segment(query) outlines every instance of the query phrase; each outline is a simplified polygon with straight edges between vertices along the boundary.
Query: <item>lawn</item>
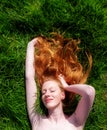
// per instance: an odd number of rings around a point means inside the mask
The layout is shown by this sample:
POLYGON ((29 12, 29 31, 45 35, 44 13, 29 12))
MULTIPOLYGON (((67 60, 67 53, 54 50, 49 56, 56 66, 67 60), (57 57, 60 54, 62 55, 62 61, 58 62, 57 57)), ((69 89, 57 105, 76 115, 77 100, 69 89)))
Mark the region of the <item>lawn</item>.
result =
MULTIPOLYGON (((84 130, 107 130, 107 0, 72 0, 12 0, 1 0, 0 3, 0 130, 30 130, 31 128, 28 117, 26 107, 25 81, 25 62, 26 50, 27 44, 32 38, 41 34, 49 37, 50 32, 58 32, 65 35, 66 37, 79 38, 81 39, 81 44, 82 56, 85 51, 90 51, 93 57, 93 65, 92 70, 88 79, 87 84, 90 84, 95 87, 96 91, 96 95, 93 107, 91 112, 86 123, 84 130)), ((80 56, 81 60, 85 60, 84 57, 80 56)))

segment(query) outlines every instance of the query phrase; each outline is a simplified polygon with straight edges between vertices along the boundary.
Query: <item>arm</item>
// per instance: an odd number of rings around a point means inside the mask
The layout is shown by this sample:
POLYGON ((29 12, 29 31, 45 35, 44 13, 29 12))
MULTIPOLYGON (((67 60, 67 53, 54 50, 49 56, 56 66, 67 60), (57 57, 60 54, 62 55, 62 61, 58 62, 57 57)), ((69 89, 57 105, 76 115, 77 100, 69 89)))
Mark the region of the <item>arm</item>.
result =
POLYGON ((36 44, 37 40, 36 38, 34 39, 30 42, 28 43, 26 55, 26 63, 25 68, 26 66, 25 70, 26 86, 26 91, 27 105, 28 113, 31 123, 35 114, 34 110, 34 106, 37 96, 36 98, 37 89, 35 81, 35 70, 33 64, 34 66, 34 45, 36 44))
POLYGON ((78 84, 72 85, 68 85, 62 76, 59 76, 59 78, 63 86, 66 91, 73 92, 80 95, 81 97, 81 98, 74 113, 74 116, 77 121, 79 126, 84 126, 89 113, 91 108, 92 107, 95 95, 95 89, 91 86, 84 84, 78 84))

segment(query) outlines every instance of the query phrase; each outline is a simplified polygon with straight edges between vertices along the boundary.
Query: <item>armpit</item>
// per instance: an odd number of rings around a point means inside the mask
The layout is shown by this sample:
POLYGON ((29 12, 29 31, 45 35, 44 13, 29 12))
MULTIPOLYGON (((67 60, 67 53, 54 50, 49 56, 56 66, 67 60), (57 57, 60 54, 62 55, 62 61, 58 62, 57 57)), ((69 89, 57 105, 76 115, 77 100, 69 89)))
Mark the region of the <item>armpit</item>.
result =
POLYGON ((32 119, 31 125, 33 126, 31 127, 37 127, 39 124, 41 119, 41 115, 40 115, 36 113, 35 114, 32 119))
POLYGON ((79 119, 77 117, 75 111, 69 119, 72 124, 73 122, 73 125, 77 126, 75 127, 80 127, 81 125, 79 119))

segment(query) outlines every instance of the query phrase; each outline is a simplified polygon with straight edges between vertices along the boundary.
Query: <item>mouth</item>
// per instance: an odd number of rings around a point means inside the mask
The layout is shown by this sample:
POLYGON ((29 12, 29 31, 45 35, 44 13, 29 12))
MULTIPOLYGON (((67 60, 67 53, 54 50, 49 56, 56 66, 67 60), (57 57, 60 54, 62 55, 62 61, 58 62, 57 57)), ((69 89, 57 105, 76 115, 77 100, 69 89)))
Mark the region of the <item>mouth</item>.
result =
POLYGON ((52 101, 54 99, 47 98, 46 100, 45 98, 45 103, 48 103, 52 101))

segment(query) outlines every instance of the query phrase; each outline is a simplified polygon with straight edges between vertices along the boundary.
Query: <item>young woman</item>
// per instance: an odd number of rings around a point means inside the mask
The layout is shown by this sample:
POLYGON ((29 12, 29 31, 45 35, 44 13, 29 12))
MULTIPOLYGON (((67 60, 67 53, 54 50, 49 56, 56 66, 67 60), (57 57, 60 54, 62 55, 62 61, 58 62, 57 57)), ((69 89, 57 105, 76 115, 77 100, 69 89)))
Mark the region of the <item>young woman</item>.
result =
MULTIPOLYGON (((89 85, 84 84, 88 76, 88 75, 90 68, 85 72, 79 62, 76 54, 78 49, 77 45, 78 43, 77 41, 69 39, 64 39, 59 35, 55 36, 57 37, 50 39, 52 40, 42 37, 38 37, 29 42, 27 47, 26 62, 26 85, 27 105, 28 113, 32 128, 32 130, 62 130, 60 129, 67 130, 83 130, 85 123, 90 111, 91 107, 92 107, 95 95, 95 91, 93 87, 89 85), (39 86, 40 84, 41 94, 42 94, 41 99, 44 105, 47 109, 49 114, 45 115, 41 115, 34 110, 34 105, 37 99, 37 86, 35 80, 35 75, 37 79, 38 77, 39 86), (64 103, 69 103, 69 100, 73 100, 75 96, 76 95, 80 95, 80 97, 81 97, 75 110, 71 115, 65 115, 63 107, 66 106, 64 103), (66 91, 70 96, 66 99, 67 96, 66 91)), ((90 64, 91 66, 91 60, 89 57, 90 64)))

